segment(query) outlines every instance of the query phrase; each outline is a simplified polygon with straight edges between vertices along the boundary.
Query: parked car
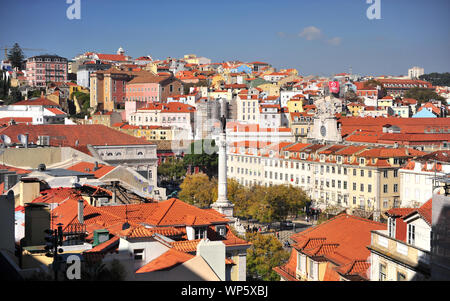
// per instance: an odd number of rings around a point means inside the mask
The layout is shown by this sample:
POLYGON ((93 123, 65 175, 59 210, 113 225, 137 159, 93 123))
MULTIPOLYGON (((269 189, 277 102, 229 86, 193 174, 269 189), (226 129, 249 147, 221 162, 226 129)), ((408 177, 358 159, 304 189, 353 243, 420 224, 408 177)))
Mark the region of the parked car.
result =
POLYGON ((284 229, 292 229, 294 225, 292 221, 291 220, 288 220, 281 222, 281 228, 284 229))

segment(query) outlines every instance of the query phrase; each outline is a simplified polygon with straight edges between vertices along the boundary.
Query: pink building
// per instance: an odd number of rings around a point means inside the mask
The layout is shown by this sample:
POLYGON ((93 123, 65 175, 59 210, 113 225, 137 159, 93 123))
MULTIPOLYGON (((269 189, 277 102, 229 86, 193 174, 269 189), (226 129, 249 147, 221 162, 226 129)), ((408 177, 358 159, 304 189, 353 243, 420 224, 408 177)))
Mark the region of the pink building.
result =
POLYGON ((160 98, 160 86, 158 82, 152 82, 147 79, 149 78, 137 77, 136 78, 127 83, 126 86, 125 120, 129 121, 129 116, 136 111, 141 108, 145 107, 148 103, 159 102, 160 98))
POLYGON ((59 56, 53 55, 41 55, 39 56, 35 56, 28 59, 26 65, 26 77, 29 85, 34 86, 45 86, 47 82, 67 82, 67 77, 68 63, 67 59, 59 56))

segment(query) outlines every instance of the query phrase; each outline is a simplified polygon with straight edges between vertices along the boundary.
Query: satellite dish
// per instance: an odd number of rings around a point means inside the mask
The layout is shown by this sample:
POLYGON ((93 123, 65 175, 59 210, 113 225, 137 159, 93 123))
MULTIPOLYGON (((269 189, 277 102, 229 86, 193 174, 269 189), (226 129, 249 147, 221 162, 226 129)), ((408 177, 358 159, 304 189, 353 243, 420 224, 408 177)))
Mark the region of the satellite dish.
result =
POLYGON ((9 136, 2 134, 0 137, 0 138, 4 143, 4 144, 8 146, 11 145, 11 138, 9 136))
POLYGON ((28 142, 28 138, 27 136, 23 134, 19 134, 17 137, 20 142, 24 145, 26 145, 28 142))

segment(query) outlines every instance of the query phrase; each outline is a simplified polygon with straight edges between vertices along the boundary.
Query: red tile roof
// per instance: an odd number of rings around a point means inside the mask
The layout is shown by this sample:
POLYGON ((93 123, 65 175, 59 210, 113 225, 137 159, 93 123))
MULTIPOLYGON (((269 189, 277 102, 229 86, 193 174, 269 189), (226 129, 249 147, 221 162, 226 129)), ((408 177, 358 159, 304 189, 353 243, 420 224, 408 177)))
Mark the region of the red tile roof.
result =
POLYGON ((406 219, 411 216, 417 213, 431 226, 432 224, 432 198, 431 198, 419 208, 412 211, 408 214, 404 216, 403 215, 403 219, 406 219))
POLYGON ((163 270, 173 268, 195 257, 194 256, 177 250, 172 248, 167 251, 160 256, 153 260, 136 271, 136 273, 145 273, 163 270))
POLYGON ((10 105, 17 106, 53 106, 60 107, 58 104, 46 98, 42 97, 38 98, 34 98, 26 100, 23 100, 12 104, 10 105))
POLYGON ((68 114, 56 108, 47 108, 45 109, 56 115, 66 115, 68 114))
POLYGON ((94 174, 95 178, 99 179, 100 178, 107 174, 111 171, 117 167, 113 166, 106 165, 100 164, 98 164, 98 169, 94 171, 95 165, 94 163, 86 162, 81 162, 79 163, 74 165, 66 169, 70 170, 94 174))
POLYGON ((127 61, 126 57, 124 55, 110 54, 97 54, 97 55, 100 60, 115 61, 127 61))
POLYGON ((0 134, 4 134, 10 137, 13 143, 20 143, 16 137, 20 134, 29 133, 29 143, 36 143, 38 139, 38 136, 50 136, 50 146, 67 146, 76 148, 86 153, 88 153, 86 146, 89 145, 97 146, 106 145, 148 145, 153 144, 143 139, 137 138, 127 134, 105 126, 103 125, 61 125, 57 124, 47 125, 32 125, 16 124, 0 129, 0 134))
POLYGON ((296 243, 294 246, 296 250, 312 256, 318 256, 326 259, 341 267, 349 264, 355 261, 366 261, 371 252, 365 247, 371 244, 371 230, 386 230, 386 225, 366 219, 361 218, 345 214, 341 214, 336 217, 329 220, 317 226, 310 228, 291 237, 296 243))
POLYGON ((146 107, 138 109, 138 111, 160 111, 166 113, 189 113, 194 112, 197 110, 193 106, 179 102, 171 102, 169 103, 152 103, 150 104, 146 107))

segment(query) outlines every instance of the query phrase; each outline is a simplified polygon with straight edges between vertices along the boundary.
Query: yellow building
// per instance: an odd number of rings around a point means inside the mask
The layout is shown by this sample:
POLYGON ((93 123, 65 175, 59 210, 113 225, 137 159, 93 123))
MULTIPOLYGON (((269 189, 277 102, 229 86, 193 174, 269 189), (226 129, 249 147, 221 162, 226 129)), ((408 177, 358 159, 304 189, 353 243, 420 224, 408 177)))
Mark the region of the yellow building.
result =
POLYGON ((361 114, 364 110, 364 105, 359 103, 354 102, 347 105, 348 110, 350 111, 351 115, 357 117, 361 115, 361 114))
POLYGON ((225 82, 225 78, 220 74, 215 74, 212 78, 211 82, 211 86, 216 89, 218 89, 220 88, 220 84, 225 82))
POLYGON ((287 107, 290 113, 295 112, 303 112, 303 104, 304 100, 302 97, 301 99, 293 97, 287 103, 287 107))
POLYGON ((280 94, 280 88, 277 84, 267 83, 257 86, 257 87, 261 89, 269 95, 267 96, 279 96, 280 94))

